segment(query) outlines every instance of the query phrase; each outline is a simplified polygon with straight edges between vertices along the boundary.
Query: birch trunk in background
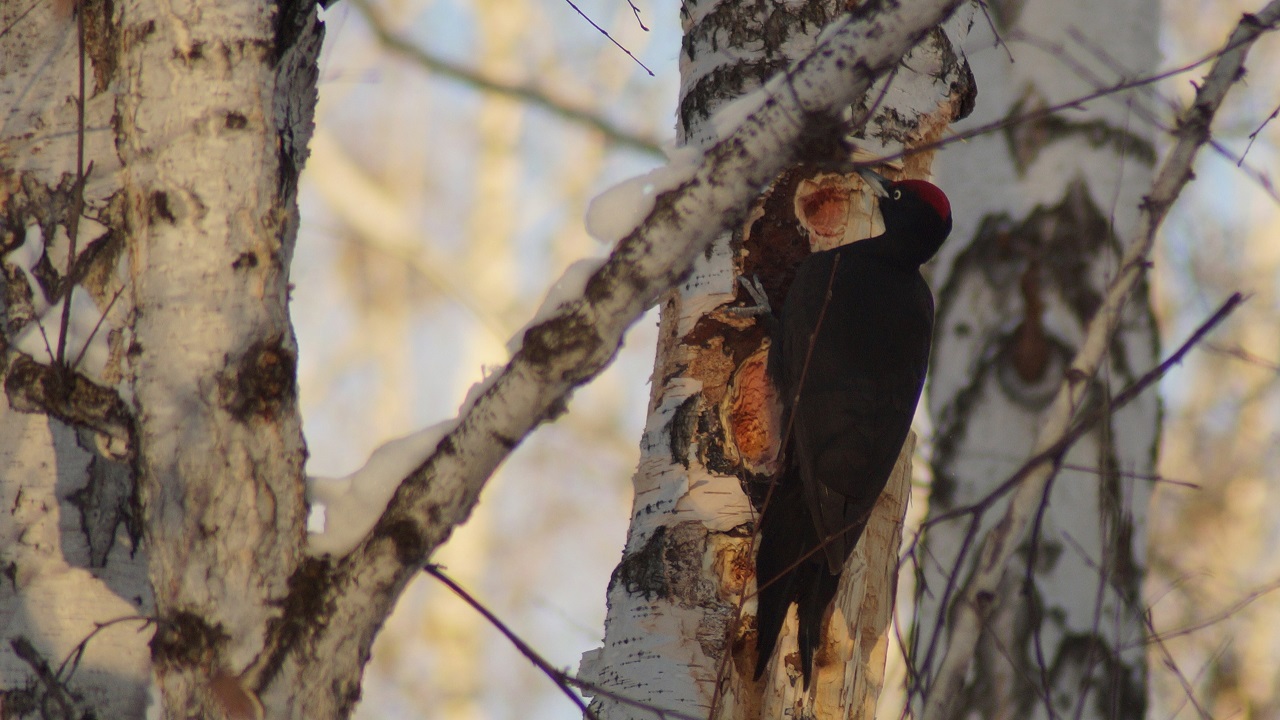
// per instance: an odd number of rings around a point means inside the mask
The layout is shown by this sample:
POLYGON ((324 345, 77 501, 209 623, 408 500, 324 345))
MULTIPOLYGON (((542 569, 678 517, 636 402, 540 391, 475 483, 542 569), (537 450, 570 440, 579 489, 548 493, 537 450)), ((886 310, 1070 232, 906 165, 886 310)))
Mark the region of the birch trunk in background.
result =
MULTIPOLYGON (((1131 91, 948 147, 938 165, 938 181, 956 208, 956 225, 932 279, 940 301, 928 398, 935 427, 930 518, 977 503, 994 491, 1028 455, 1041 418, 1101 299, 1121 251, 1116 235, 1133 227, 1156 160, 1145 96, 1131 91)), ((966 682, 963 703, 949 710, 954 718, 1142 717, 1145 708, 1144 607, 1140 591, 1146 559, 1146 516, 1160 423, 1159 401, 1152 392, 1122 410, 1074 447, 1049 489, 1042 516, 985 614, 984 635, 966 682)), ((1154 70, 1159 6, 1154 0, 1127 0, 1117 3, 1068 3, 1034 0, 989 4, 991 20, 1004 45, 979 18, 965 47, 982 92, 973 125, 1043 109, 1124 79, 1143 77, 1154 70)), ((973 555, 956 560, 971 529, 968 515, 929 527, 920 552, 917 624, 913 636, 914 698, 927 694, 948 640, 944 607, 972 569, 973 555)), ((1156 329, 1145 289, 1129 306, 1089 402, 1099 404, 1157 363, 1156 329)), ((982 515, 983 532, 1001 516, 1003 503, 982 515)))
MULTIPOLYGON (((117 618, 150 614, 154 608, 144 555, 138 552, 140 526, 134 510, 128 434, 112 387, 124 382, 119 329, 125 322, 127 302, 117 302, 78 370, 108 387, 91 389, 117 421, 114 430, 98 431, 72 414, 83 393, 59 403, 42 391, 58 341, 62 305, 56 300, 66 275, 69 229, 77 224, 78 250, 99 257, 72 305, 74 322, 96 322, 121 286, 113 271, 124 252, 123 237, 111 231, 120 226, 120 205, 107 202, 120 188, 112 132, 86 133, 84 155, 95 164, 83 191, 85 212, 76 215, 78 56, 77 21, 42 2, 21 17, 28 3, 0 3, 0 80, 0 103, 6 119, 0 126, 0 249, 3 253, 3 361, 5 391, 0 401, 0 562, 6 578, 0 585, 0 674, 4 712, 40 707, 52 693, 38 683, 38 667, 58 667, 99 624, 117 618)), ((142 620, 115 623, 88 641, 73 690, 105 717, 142 717, 151 673, 142 620)), ((112 49, 99 32, 110 23, 99 2, 86 7, 86 50, 90 53, 84 115, 87 127, 107 129, 114 111, 114 96, 100 91, 100 80, 111 80, 112 49)), ((78 353, 87 334, 78 334, 69 350, 78 353)))
POLYGON ((0 594, 0 675, 5 716, 141 718, 154 673, 167 717, 262 717, 283 717, 301 683, 262 652, 269 636, 287 629, 285 597, 303 555, 303 446, 294 380, 296 349, 287 311, 289 269, 297 226, 296 189, 312 119, 321 28, 313 3, 243 1, 173 5, 164 2, 86 0, 79 3, 0 3, 0 240, 3 244, 3 364, 6 391, 0 403, 0 506, 0 563, 6 570, 0 594), (60 312, 70 287, 70 315, 60 312))
MULTIPOLYGON (((761 390, 766 345, 764 328, 752 319, 726 311, 727 304, 751 304, 738 287, 739 275, 758 276, 775 307, 780 307, 795 264, 808 253, 869 236, 874 231, 872 199, 854 176, 821 171, 819 165, 848 159, 835 125, 818 123, 801 162, 784 171, 754 207, 745 226, 719 239, 697 262, 687 281, 664 296, 647 426, 642 439, 632 523, 624 555, 610 582, 604 647, 584 655, 580 676, 598 687, 592 709, 604 718, 647 717, 653 713, 612 699, 608 694, 700 717, 846 717, 852 707, 873 708, 882 683, 903 515, 910 475, 910 442, 855 554, 849 560, 811 692, 802 691, 797 662, 779 659, 795 653, 794 614, 783 632, 776 657, 762 683, 755 682, 753 514, 740 477, 765 485, 778 438, 755 434, 771 402, 761 390)), ((821 30, 844 10, 843 2, 767 4, 709 1, 685 4, 679 125, 681 144, 697 146, 713 141, 731 120, 711 117, 732 100, 752 92, 812 49, 821 30)), ((851 111, 855 119, 871 115, 860 149, 869 154, 890 153, 937 139, 972 99, 971 78, 943 32, 935 29, 851 111)), ((926 177, 932 156, 916 155, 891 170, 895 176, 926 177)))

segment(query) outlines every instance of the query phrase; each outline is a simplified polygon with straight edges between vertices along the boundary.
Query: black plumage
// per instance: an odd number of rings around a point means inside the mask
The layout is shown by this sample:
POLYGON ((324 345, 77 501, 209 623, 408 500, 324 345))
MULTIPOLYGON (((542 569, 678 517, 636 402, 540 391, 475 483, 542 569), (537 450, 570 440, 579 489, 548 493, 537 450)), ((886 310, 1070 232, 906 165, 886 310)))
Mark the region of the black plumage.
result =
POLYGON ((951 229, 951 211, 945 195, 929 182, 911 180, 890 183, 872 174, 886 231, 881 235, 809 256, 799 266, 774 329, 768 367, 783 407, 783 427, 791 427, 777 481, 763 515, 757 564, 758 598, 758 678, 773 652, 790 603, 798 603, 800 665, 806 687, 812 674, 813 656, 822 639, 825 612, 836 592, 842 567, 861 536, 870 513, 886 483, 909 430, 927 370, 934 317, 933 295, 918 269, 935 254, 951 229))

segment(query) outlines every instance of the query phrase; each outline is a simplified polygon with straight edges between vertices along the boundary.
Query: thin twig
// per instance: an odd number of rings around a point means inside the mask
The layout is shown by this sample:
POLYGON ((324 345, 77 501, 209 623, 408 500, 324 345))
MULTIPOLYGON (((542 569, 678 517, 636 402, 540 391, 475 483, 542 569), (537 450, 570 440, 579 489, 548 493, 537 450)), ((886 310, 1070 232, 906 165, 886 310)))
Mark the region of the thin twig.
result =
POLYGON ((1258 136, 1270 121, 1276 119, 1280 114, 1280 105, 1277 106, 1248 137, 1249 141, 1241 155, 1236 167, 1239 167, 1243 165, 1244 160, 1258 136))
POLYGON ((456 595, 485 618, 514 645, 516 649, 557 685, 566 696, 575 703, 587 718, 598 720, 597 716, 590 708, 571 688, 577 687, 627 706, 650 712, 660 719, 683 720, 706 720, 677 711, 657 707, 616 693, 575 677, 553 666, 530 646, 512 631, 509 626, 478 600, 448 576, 439 565, 429 564, 423 567, 425 572, 440 581, 456 595))
POLYGON ((627 0, 627 3, 633 12, 637 23, 643 31, 647 32, 651 29, 646 26, 641 18, 640 10, 632 0, 627 0))
POLYGON ((1182 628, 1162 633, 1154 633, 1145 640, 1149 643, 1165 641, 1193 633, 1224 621, 1230 618, 1258 599, 1280 589, 1280 580, 1276 580, 1250 593, 1240 600, 1213 616, 1182 628))
POLYGON ((1000 33, 996 23, 991 16, 988 4, 985 0, 979 0, 978 5, 995 39, 994 45, 998 46, 1005 50, 1008 59, 1010 63, 1014 63, 1015 60, 1012 52, 1005 40, 1000 33))
POLYGON ((424 571, 441 582, 457 596, 479 613, 510 641, 514 647, 542 672, 581 710, 584 715, 592 720, 598 719, 587 703, 574 692, 566 680, 567 674, 553 666, 527 643, 517 636, 511 628, 484 605, 443 572, 438 565, 429 564, 424 567, 424 571))
POLYGON ((567 4, 601 34, 607 38, 617 47, 627 55, 638 65, 647 72, 649 76, 653 77, 656 75, 627 48, 614 38, 603 28, 596 23, 587 15, 571 0, 564 0, 567 4))
POLYGON ((49 707, 48 701, 41 703, 46 718, 60 718, 64 720, 72 720, 78 716, 75 710, 75 699, 62 679, 50 668, 46 660, 26 637, 20 635, 10 639, 10 646, 14 655, 23 661, 30 667, 45 690, 45 697, 56 703, 58 708, 49 707))
POLYGON ((564 680, 571 685, 590 692, 593 696, 604 697, 623 705, 651 713, 661 720, 669 719, 674 720, 707 720, 707 717, 697 716, 675 710, 661 708, 649 703, 642 702, 619 694, 601 686, 576 678, 566 676, 564 680))
POLYGON ((1280 364, 1250 352, 1241 346, 1229 347, 1213 343, 1206 343, 1205 349, 1211 352, 1229 356, 1257 366, 1274 373, 1280 373, 1280 364))
POLYGON ((0 30, 0 40, 10 32, 33 10, 41 4, 39 0, 33 0, 27 8, 20 13, 6 26, 0 30))
POLYGON ((1193 706, 1202 720, 1212 720, 1212 715, 1207 711, 1196 697, 1194 690, 1182 671, 1178 666, 1163 640, 1156 634, 1150 613, 1146 612, 1142 616, 1148 636, 1152 638, 1154 645, 1159 652, 1161 664, 1168 668, 1176 677, 1183 691, 1186 698, 1193 706))
POLYGON ((142 629, 153 623, 154 619, 150 617, 137 615, 131 615, 116 618, 102 622, 95 622, 95 628, 74 647, 60 665, 57 671, 57 676, 63 678, 64 682, 69 683, 76 671, 90 641, 99 633, 111 626, 128 621, 142 621, 142 629))
POLYGON ((417 45, 395 34, 387 23, 373 8, 367 0, 349 0, 350 4, 361 14, 380 43, 388 50, 432 72, 453 80, 461 82, 483 91, 512 97, 548 111, 564 119, 590 128, 601 133, 607 141, 658 157, 664 157, 660 144, 657 140, 630 132, 593 112, 552 96, 541 89, 527 85, 510 83, 481 73, 476 70, 434 55, 417 45))
POLYGON ((73 189, 74 197, 66 223, 68 238, 68 258, 60 295, 63 301, 55 361, 56 366, 65 368, 66 343, 70 324, 71 300, 76 282, 75 272, 79 221, 84 209, 85 186, 87 179, 85 159, 86 47, 84 6, 75 8, 78 45, 78 85, 76 151, 76 179, 73 189))
POLYGON ((72 370, 78 368, 83 360, 93 340, 101 328, 114 305, 128 287, 128 285, 122 284, 113 295, 112 298, 100 314, 93 328, 85 339, 81 348, 75 360, 71 366, 72 370))

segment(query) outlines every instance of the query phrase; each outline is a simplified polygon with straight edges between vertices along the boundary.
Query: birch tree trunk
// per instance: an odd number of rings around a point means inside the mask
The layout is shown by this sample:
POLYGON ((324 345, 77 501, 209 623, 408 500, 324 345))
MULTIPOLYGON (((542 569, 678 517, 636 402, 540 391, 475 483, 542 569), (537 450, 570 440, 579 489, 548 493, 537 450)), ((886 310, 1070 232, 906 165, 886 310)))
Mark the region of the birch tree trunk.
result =
MULTIPOLYGON (((802 690, 798 661, 777 659, 761 682, 754 681, 754 512, 742 488, 767 486, 781 429, 771 425, 771 399, 762 385, 767 343, 763 326, 726 308, 742 298, 737 277, 759 276, 773 306, 780 307, 795 264, 808 253, 867 237, 875 232, 874 203, 855 175, 822 170, 849 159, 838 122, 813 125, 800 161, 783 172, 755 204, 745 225, 717 239, 684 283, 664 297, 648 420, 636 475, 633 517, 624 555, 610 582, 604 647, 584 655, 579 675, 595 686, 593 710, 608 719, 652 714, 618 698, 702 717, 870 716, 881 685, 896 579, 897 556, 910 473, 910 441, 858 548, 847 564, 810 691, 802 690)), ((698 147, 715 141, 734 111, 712 119, 728 102, 750 93, 812 49, 821 30, 845 9, 843 3, 759 4, 727 1, 685 4, 679 130, 682 145, 698 147)), ((937 140, 952 119, 962 116, 972 101, 971 78, 943 31, 935 29, 848 113, 869 129, 855 141, 868 158, 937 140)), ((894 175, 927 177, 933 154, 917 154, 893 167, 894 175)), ((775 653, 780 659, 796 651, 793 614, 775 653)))
POLYGON ((301 677, 278 671, 265 647, 288 626, 286 600, 304 548, 303 445, 295 389, 296 348, 287 312, 289 270, 297 228, 296 187, 311 127, 321 30, 314 3, 246 1, 183 4, 87 0, 83 2, 0 4, 0 227, 4 253, 3 358, 6 396, 0 402, 0 525, 0 560, 7 578, 0 593, 0 678, 5 716, 142 718, 153 676, 167 717, 262 717, 282 717, 301 689, 301 677))
MULTIPOLYGON (((973 505, 992 493, 1028 455, 1037 428, 1121 255, 1117 235, 1134 227, 1156 158, 1144 96, 1132 91, 978 137, 948 149, 939 165, 939 181, 960 211, 933 278, 940 299, 928 404, 935 423, 931 517, 973 505)), ((1074 448, 1046 493, 1042 516, 1004 576, 1003 589, 984 612, 984 634, 960 703, 949 711, 954 718, 1142 717, 1145 708, 1144 609, 1140 591, 1146 559, 1146 515, 1160 422, 1159 401, 1150 393, 1120 411, 1074 448)), ((965 47, 983 92, 973 125, 1041 110, 1119 81, 1148 75, 1157 61, 1156 32, 1160 6, 1151 0, 1110 3, 1066 3, 1030 1, 990 3, 992 27, 979 19, 965 47)), ((912 659, 918 677, 915 698, 926 696, 947 643, 946 604, 972 570, 974 556, 958 557, 973 528, 968 515, 928 527, 919 562, 919 604, 912 659)), ((1128 309, 1088 403, 1100 404, 1158 362, 1156 329, 1145 289, 1128 309)), ((1003 503, 987 510, 976 527, 985 532, 1002 514, 1003 503)))

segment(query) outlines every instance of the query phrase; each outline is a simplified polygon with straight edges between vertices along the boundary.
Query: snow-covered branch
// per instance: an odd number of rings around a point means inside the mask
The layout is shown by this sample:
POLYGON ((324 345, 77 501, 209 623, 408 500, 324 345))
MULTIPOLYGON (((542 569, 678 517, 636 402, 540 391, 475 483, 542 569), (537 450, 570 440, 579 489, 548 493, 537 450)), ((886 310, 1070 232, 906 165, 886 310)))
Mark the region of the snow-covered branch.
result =
POLYGON ((1244 61, 1255 40, 1280 22, 1280 0, 1274 0, 1256 15, 1244 15, 1190 106, 1179 118, 1174 131, 1177 143, 1159 171, 1150 193, 1145 199, 1132 242, 1097 314, 1089 324, 1087 335, 1059 389, 1036 441, 1032 457, 1045 457, 1019 486, 1002 519, 982 540, 975 570, 961 596, 953 604, 947 654, 931 687, 926 689, 924 718, 932 720, 950 717, 983 629, 985 598, 996 596, 1002 574, 1035 517, 1045 489, 1057 466, 1043 451, 1058 444, 1068 432, 1120 322, 1122 309, 1145 272, 1158 227, 1192 175, 1192 163, 1199 149, 1210 140, 1210 124, 1226 93, 1243 75, 1244 61))
POLYGON ((766 85, 758 108, 707 148, 699 163, 669 168, 670 191, 655 187, 653 210, 621 240, 609 259, 588 279, 581 294, 562 304, 548 319, 531 327, 508 365, 475 390, 462 411, 457 427, 443 438, 432 455, 405 480, 368 536, 350 554, 296 586, 317 617, 300 634, 280 633, 275 651, 264 657, 258 672, 271 674, 297 643, 302 653, 329 659, 320 665, 331 678, 313 678, 316 687, 331 687, 329 681, 357 677, 375 633, 401 590, 431 554, 469 514, 490 474, 532 428, 562 412, 571 391, 597 375, 612 359, 627 328, 665 291, 684 279, 692 263, 720 232, 738 222, 761 189, 792 161, 814 118, 836 116, 862 95, 933 27, 943 21, 961 0, 917 0, 874 12, 859 9, 836 24, 808 57, 766 85))

